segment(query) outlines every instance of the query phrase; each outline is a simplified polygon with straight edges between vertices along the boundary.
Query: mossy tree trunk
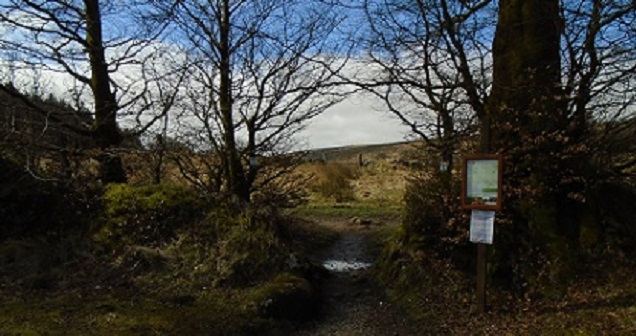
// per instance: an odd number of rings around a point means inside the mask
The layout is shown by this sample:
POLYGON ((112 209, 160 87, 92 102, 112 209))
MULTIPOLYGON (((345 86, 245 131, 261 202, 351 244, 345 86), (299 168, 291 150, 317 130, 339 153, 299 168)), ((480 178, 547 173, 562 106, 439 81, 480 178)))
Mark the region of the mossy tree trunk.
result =
POLYGON ((557 121, 563 111, 557 102, 561 90, 560 79, 560 56, 559 52, 560 32, 559 2, 555 0, 524 1, 520 0, 504 0, 500 2, 499 18, 493 46, 493 59, 494 63, 492 91, 487 104, 488 113, 494 123, 491 133, 491 141, 495 149, 504 150, 518 146, 525 133, 537 134, 555 129, 557 121))
POLYGON ((500 233, 495 252, 496 268, 494 274, 509 283, 521 276, 523 283, 529 280, 537 286, 531 289, 544 292, 545 285, 555 285, 570 274, 574 239, 577 235, 574 205, 567 200, 568 191, 558 188, 565 162, 561 157, 561 138, 566 137, 567 121, 561 85, 560 37, 562 26, 558 0, 501 0, 498 21, 493 48, 494 69, 492 90, 487 105, 487 112, 482 121, 482 150, 504 153, 506 160, 504 179, 506 195, 503 217, 507 223, 498 227, 500 233), (540 257, 545 259, 548 269, 544 269, 548 283, 533 282, 542 267, 539 257, 529 251, 540 251, 540 257))

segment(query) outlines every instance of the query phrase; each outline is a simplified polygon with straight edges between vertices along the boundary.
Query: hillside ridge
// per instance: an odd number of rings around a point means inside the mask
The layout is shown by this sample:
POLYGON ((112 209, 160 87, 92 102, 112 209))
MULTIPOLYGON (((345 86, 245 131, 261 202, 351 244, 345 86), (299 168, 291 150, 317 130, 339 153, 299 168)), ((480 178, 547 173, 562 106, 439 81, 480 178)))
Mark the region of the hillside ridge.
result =
POLYGON ((336 147, 332 147, 312 149, 303 152, 304 157, 309 161, 343 161, 357 159, 361 155, 368 155, 389 154, 415 148, 422 143, 418 141, 401 141, 401 142, 361 145, 352 145, 336 147))

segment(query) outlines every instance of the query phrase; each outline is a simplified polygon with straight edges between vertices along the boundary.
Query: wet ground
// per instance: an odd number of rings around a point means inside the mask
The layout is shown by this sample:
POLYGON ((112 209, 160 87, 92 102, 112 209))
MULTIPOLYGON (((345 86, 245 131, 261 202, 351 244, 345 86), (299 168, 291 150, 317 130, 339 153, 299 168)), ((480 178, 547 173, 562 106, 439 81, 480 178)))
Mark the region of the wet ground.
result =
POLYGON ((376 256, 369 252, 366 246, 364 235, 359 232, 357 234, 350 229, 349 232, 343 232, 339 239, 330 250, 329 249, 322 261, 322 265, 331 272, 337 274, 341 273, 344 274, 355 271, 367 269, 372 266, 376 256))
POLYGON ((382 223, 371 226, 354 225, 348 219, 323 221, 325 225, 339 233, 339 238, 329 249, 316 253, 315 257, 330 271, 330 276, 326 279, 323 290, 324 296, 324 304, 321 316, 307 325, 303 330, 298 330, 298 335, 419 335, 403 313, 395 306, 388 302, 382 291, 376 286, 371 276, 371 270, 380 250, 380 246, 373 238, 373 233, 381 227, 382 223))

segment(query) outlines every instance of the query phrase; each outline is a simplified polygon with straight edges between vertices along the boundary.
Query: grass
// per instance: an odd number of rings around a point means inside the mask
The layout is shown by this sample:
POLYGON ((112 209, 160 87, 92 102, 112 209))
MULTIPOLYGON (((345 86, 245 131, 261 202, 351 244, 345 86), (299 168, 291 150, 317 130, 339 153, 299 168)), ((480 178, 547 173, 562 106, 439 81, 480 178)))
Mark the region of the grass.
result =
MULTIPOLYGON (((308 174, 313 174, 313 183, 307 191, 309 196, 307 204, 295 210, 300 216, 317 217, 334 217, 389 218, 396 219, 401 216, 403 205, 403 196, 405 188, 405 178, 409 173, 408 168, 402 167, 397 163, 402 155, 404 144, 364 148, 356 148, 355 154, 345 155, 341 159, 321 164, 305 164, 298 169, 308 174), (365 164, 361 167, 357 165, 358 154, 364 154, 363 160, 365 164)), ((349 153, 345 151, 339 154, 349 153)))
POLYGON ((384 174, 379 174, 371 175, 367 171, 363 170, 359 177, 357 177, 353 184, 353 197, 346 201, 335 201, 330 198, 326 198, 317 193, 309 193, 309 202, 293 210, 301 216, 316 217, 337 217, 342 218, 349 217, 394 219, 398 219, 402 215, 403 207, 402 199, 404 190, 404 185, 400 178, 393 176, 390 177, 384 174))
POLYGON ((38 295, 4 300, 0 310, 0 335, 38 335, 53 334, 76 335, 175 335, 179 334, 190 335, 202 334, 209 335, 243 335, 276 333, 276 329, 284 325, 279 321, 263 318, 257 313, 256 301, 263 291, 261 286, 244 290, 234 290, 224 289, 202 290, 198 296, 168 297, 128 293, 97 293, 85 296, 74 293, 68 293, 45 296, 38 295))

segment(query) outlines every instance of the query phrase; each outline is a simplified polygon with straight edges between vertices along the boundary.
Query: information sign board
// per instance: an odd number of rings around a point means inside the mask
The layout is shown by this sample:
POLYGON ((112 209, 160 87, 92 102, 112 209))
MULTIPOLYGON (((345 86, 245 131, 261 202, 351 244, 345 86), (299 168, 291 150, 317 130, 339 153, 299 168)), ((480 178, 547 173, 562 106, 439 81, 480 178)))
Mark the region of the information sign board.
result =
POLYGON ((501 210, 502 159, 500 155, 472 155, 464 157, 462 173, 463 173, 462 186, 462 206, 466 209, 489 210, 501 210))

